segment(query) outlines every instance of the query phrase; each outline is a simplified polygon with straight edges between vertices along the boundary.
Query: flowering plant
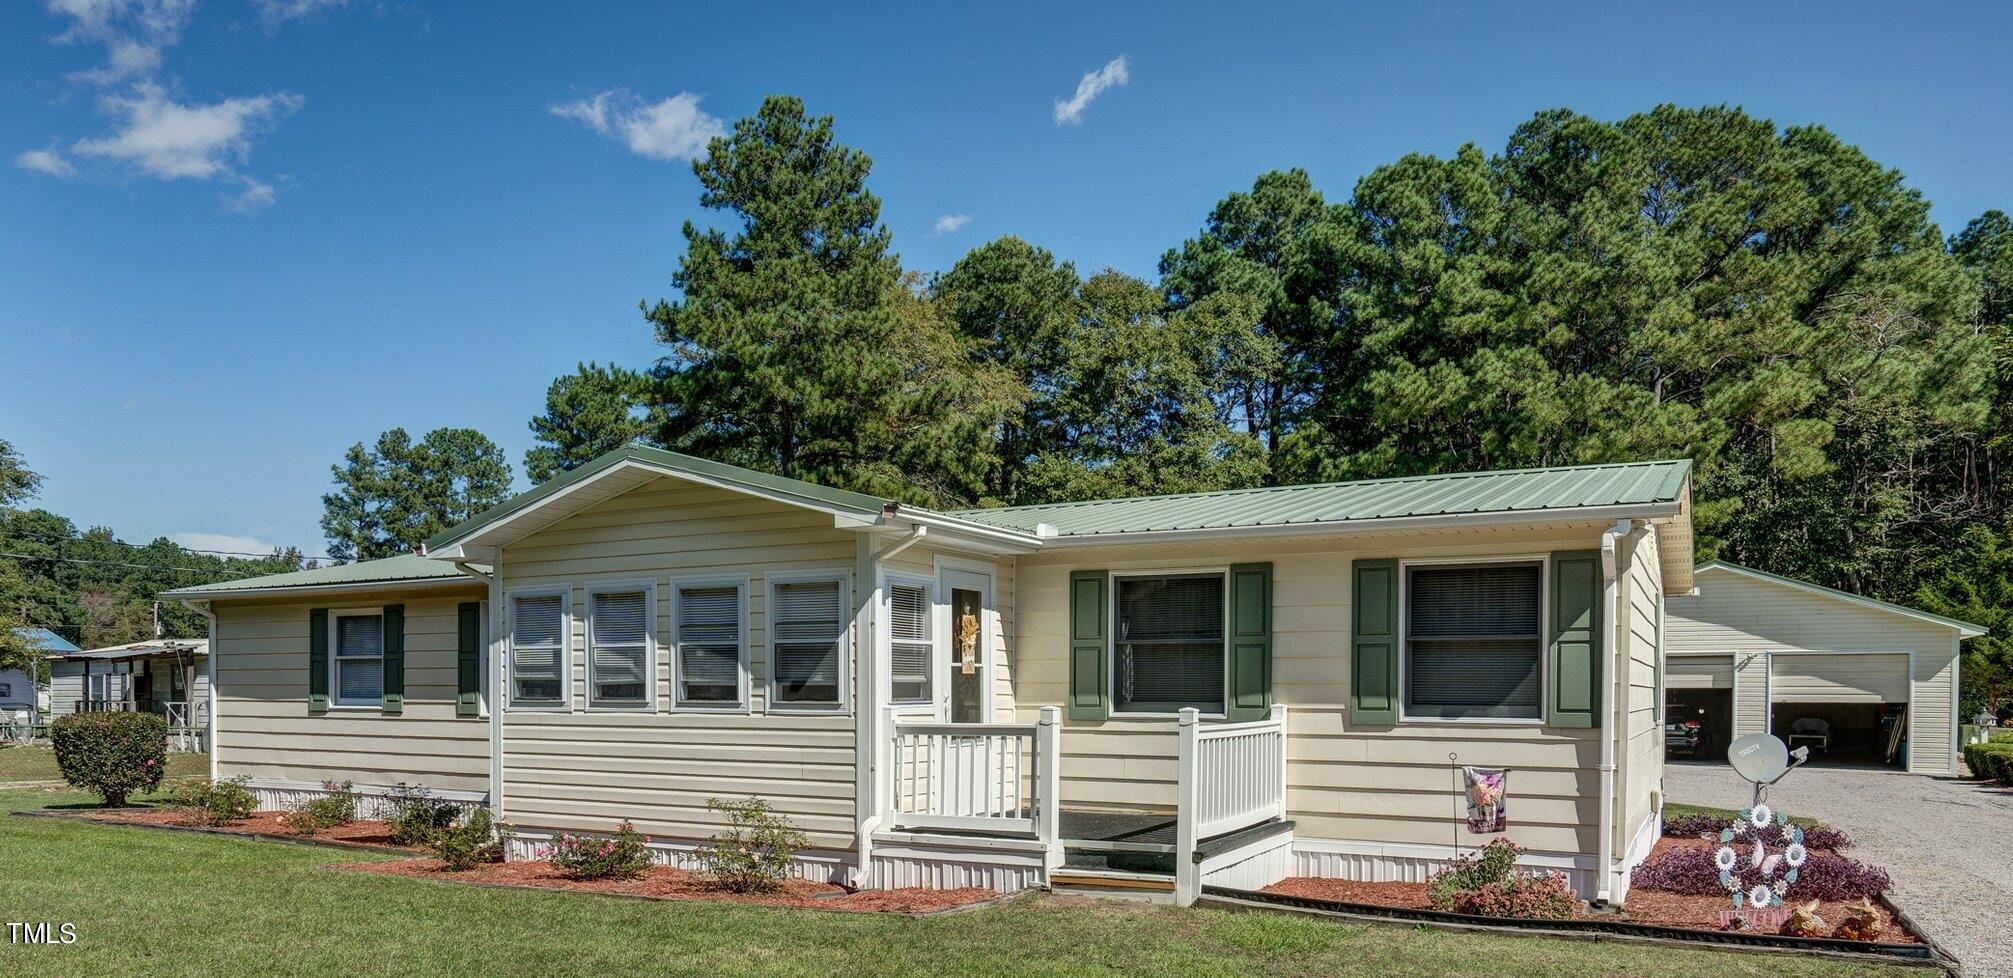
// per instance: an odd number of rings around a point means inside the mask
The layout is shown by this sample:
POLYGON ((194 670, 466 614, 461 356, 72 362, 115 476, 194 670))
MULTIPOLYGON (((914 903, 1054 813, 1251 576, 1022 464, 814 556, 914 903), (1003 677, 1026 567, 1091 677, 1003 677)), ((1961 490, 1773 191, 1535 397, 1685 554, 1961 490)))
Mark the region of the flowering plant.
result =
POLYGON ((644 837, 625 819, 612 837, 597 837, 562 833, 555 835, 550 845, 538 850, 572 879, 631 879, 641 875, 652 863, 644 837))

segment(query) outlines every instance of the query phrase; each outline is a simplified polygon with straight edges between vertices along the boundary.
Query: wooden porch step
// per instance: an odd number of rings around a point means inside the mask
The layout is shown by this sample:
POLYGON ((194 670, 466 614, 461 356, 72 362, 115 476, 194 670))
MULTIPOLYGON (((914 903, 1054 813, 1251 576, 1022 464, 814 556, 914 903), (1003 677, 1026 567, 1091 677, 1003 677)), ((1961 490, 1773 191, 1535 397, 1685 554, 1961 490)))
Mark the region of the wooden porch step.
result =
POLYGON ((1063 870, 1050 874, 1051 887, 1075 890, 1125 891, 1145 894, 1173 892, 1174 884, 1172 877, 1146 874, 1099 871, 1063 870))

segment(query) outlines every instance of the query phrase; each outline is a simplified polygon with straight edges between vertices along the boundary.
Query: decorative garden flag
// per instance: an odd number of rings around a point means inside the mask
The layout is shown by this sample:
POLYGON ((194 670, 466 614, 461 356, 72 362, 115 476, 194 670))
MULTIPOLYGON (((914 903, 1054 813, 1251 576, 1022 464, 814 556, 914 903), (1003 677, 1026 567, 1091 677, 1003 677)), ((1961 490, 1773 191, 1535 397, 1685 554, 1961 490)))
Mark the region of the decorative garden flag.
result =
POLYGON ((1506 831, 1505 797, 1507 769, 1495 769, 1463 767, 1467 797, 1467 825, 1470 832, 1481 834, 1500 833, 1506 831))

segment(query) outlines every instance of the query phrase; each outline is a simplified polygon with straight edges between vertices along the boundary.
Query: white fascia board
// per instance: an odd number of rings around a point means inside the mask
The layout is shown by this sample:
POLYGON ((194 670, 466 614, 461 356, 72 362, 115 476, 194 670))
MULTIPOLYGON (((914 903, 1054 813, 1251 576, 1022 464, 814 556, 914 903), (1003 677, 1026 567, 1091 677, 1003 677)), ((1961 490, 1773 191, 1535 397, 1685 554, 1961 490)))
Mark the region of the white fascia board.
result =
POLYGON ((382 590, 440 590, 473 588, 481 586, 475 581, 463 576, 450 577, 351 582, 338 584, 270 587, 227 590, 210 590, 193 593, 163 592, 161 596, 187 602, 271 596, 297 596, 310 597, 382 590))

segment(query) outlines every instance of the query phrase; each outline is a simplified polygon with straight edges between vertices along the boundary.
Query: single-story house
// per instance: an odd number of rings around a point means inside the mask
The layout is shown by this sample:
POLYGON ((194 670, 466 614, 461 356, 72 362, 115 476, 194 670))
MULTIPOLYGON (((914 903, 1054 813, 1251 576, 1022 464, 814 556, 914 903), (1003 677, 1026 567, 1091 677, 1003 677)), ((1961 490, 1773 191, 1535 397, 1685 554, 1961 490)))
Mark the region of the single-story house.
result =
POLYGON ((163 715, 178 738, 189 739, 208 729, 210 712, 208 639, 157 639, 88 650, 72 650, 50 655, 51 717, 58 717, 75 712, 112 711, 140 711, 163 715))
POLYGON ((1721 561, 1698 566, 1696 594, 1671 598, 1667 607, 1667 679, 1670 716, 1700 719, 1706 731, 1700 754, 1720 758, 1731 737, 1769 731, 1796 746, 1810 746, 1813 762, 1895 763, 1915 773, 1957 773, 1960 642, 1986 633, 1981 626, 1721 561))
MULTIPOLYGON (((38 684, 34 676, 21 669, 0 670, 0 713, 37 712, 44 707, 38 700, 38 684)), ((29 645, 45 654, 55 654, 77 651, 77 646, 47 628, 16 628, 15 633, 29 645)))
POLYGON ((760 795, 809 835, 795 871, 866 887, 1102 885, 1167 888, 1186 901, 1203 885, 1262 886, 1289 875, 1418 880, 1490 838, 1468 831, 1462 766, 1510 769, 1503 811, 1528 864, 1562 871, 1586 898, 1618 903, 1658 833, 1664 752, 1659 721, 1663 601, 1693 588, 1688 461, 1470 473, 978 510, 936 511, 649 448, 606 454, 429 540, 420 554, 168 591, 211 619, 214 775, 247 777, 265 806, 290 805, 344 779, 371 793, 405 781, 496 811, 518 830, 518 856, 558 832, 604 832, 632 820, 663 862, 684 863, 726 820, 707 801, 760 795))

